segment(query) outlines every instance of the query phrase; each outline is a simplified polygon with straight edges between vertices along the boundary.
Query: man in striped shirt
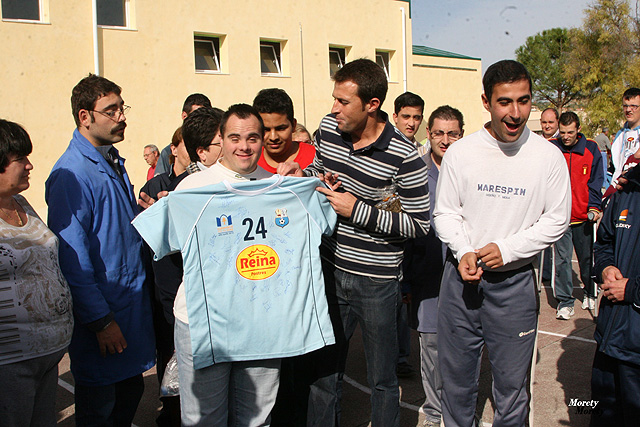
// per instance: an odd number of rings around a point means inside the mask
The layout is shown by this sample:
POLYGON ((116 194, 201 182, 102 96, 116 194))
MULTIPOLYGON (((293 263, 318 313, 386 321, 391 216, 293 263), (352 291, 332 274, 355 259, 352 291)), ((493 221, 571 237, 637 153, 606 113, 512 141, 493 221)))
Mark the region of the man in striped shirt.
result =
MULTIPOLYGON (((323 188, 316 189, 325 194, 338 215, 336 231, 331 237, 324 236, 321 250, 328 302, 337 344, 320 351, 314 368, 316 381, 311 385, 308 425, 323 426, 337 425, 340 413, 341 386, 349 340, 359 322, 362 329, 372 407, 371 426, 399 426, 399 390, 395 371, 398 357, 396 321, 396 306, 400 297, 398 283, 405 239, 427 235, 429 227, 427 170, 414 145, 405 139, 388 120, 388 115, 380 110, 387 93, 387 80, 384 72, 376 63, 366 59, 359 59, 347 64, 334 75, 333 111, 323 119, 316 136, 316 155, 313 163, 304 170, 305 175, 314 175, 336 184, 333 191, 323 188)), ((297 163, 280 164, 278 173, 304 175, 297 163)))

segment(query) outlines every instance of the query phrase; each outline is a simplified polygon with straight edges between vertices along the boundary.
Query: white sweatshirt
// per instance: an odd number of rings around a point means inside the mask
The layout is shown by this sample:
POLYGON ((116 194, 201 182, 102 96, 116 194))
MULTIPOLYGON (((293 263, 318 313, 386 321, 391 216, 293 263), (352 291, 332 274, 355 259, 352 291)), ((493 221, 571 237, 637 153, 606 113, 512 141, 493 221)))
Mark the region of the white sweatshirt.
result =
POLYGON ((518 140, 512 143, 504 143, 495 140, 485 128, 450 145, 443 159, 437 188, 434 221, 438 236, 451 250, 459 262, 464 254, 477 250, 492 242, 499 247, 505 265, 494 271, 506 271, 518 268, 530 263, 537 254, 561 237, 568 228, 570 217, 571 200, 570 181, 566 162, 560 150, 543 138, 526 129, 518 140))

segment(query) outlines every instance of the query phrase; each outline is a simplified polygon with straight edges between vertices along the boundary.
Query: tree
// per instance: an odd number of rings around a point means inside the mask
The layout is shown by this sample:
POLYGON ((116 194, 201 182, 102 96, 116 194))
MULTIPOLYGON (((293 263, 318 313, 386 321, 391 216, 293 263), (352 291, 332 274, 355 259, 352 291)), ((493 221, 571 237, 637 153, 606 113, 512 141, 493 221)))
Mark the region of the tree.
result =
POLYGON ((632 17, 628 0, 598 0, 585 10, 585 19, 582 28, 571 30, 569 34, 570 43, 573 48, 569 54, 565 74, 567 79, 575 82, 585 97, 584 109, 586 116, 583 122, 583 131, 589 135, 594 135, 601 127, 606 126, 613 130, 621 126, 622 120, 621 102, 623 93, 626 88, 640 85, 640 62, 638 54, 640 50, 640 27, 637 13, 638 5, 636 1, 636 13, 632 17))
POLYGON ((516 56, 518 61, 525 65, 532 77, 534 102, 541 104, 550 103, 554 108, 561 110, 572 101, 578 98, 580 94, 572 78, 568 78, 565 74, 565 69, 567 65, 568 51, 570 47, 568 30, 563 28, 555 28, 549 30, 545 30, 533 36, 528 37, 526 43, 516 50, 516 56))

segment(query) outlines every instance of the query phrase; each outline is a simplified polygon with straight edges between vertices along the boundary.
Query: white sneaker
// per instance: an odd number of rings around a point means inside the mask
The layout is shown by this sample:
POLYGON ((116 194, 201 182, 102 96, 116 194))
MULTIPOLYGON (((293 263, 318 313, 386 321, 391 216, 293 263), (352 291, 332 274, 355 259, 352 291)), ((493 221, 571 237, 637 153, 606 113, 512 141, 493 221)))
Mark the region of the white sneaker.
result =
POLYGON ((574 315, 574 308, 572 307, 563 307, 557 310, 556 318, 562 320, 570 320, 570 317, 574 315))
POLYGON ((596 302, 595 298, 586 296, 583 299, 582 305, 582 309, 585 310, 594 310, 596 302))

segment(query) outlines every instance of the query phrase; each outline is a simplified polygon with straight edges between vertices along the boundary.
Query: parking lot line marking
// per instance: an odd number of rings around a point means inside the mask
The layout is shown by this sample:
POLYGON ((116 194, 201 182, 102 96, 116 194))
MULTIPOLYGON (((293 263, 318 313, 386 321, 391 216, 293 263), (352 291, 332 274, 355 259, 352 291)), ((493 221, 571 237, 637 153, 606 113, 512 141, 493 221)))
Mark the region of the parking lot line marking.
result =
POLYGON ((589 339, 581 337, 569 335, 561 334, 539 330, 538 332, 542 334, 545 334, 559 337, 564 338, 571 339, 584 342, 592 343, 596 343, 596 341, 592 339, 589 339))

